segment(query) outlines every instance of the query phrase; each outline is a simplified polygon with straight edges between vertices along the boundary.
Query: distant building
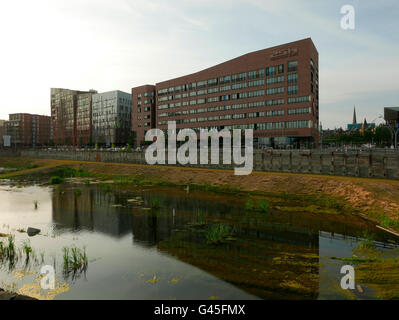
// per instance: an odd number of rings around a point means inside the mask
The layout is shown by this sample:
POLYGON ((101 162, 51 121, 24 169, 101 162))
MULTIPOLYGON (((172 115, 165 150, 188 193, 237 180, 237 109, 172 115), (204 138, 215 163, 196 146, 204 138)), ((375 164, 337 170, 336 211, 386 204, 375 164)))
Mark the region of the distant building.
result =
POLYGON ((51 106, 52 128, 53 140, 56 145, 76 145, 87 144, 91 142, 91 129, 92 99, 92 95, 98 93, 94 90, 86 91, 81 91, 56 88, 51 88, 51 106))
POLYGON ((347 125, 347 130, 350 131, 356 131, 363 132, 368 129, 373 129, 377 126, 376 125, 375 123, 367 123, 366 117, 363 122, 364 123, 357 123, 356 108, 354 107, 353 119, 352 123, 347 125))
POLYGON ((32 146, 37 146, 48 145, 51 139, 51 117, 49 116, 37 115, 32 115, 32 146))
POLYGON ((94 94, 92 98, 92 140, 95 144, 111 146, 112 144, 119 145, 126 144, 131 133, 131 117, 132 103, 131 94, 116 90, 116 91, 94 94))
POLYGON ((4 146, 3 136, 6 135, 6 122, 8 121, 4 120, 0 120, 0 148, 4 146))
POLYGON ((397 127, 399 123, 399 107, 385 107, 384 110, 384 119, 387 123, 389 125, 395 127, 397 127))
POLYGON ((12 145, 16 145, 20 147, 27 146, 40 146, 48 144, 50 140, 50 125, 51 119, 49 116, 26 114, 28 113, 19 113, 15 114, 9 114, 9 121, 5 122, 6 128, 6 135, 11 136, 11 141, 12 145))

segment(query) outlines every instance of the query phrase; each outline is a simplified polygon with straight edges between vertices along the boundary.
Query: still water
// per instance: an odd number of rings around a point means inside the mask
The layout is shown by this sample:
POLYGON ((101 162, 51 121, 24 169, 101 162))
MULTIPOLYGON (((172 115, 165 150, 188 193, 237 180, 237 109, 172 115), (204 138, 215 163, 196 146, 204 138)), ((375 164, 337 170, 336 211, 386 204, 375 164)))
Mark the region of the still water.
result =
MULTIPOLYGON (((352 257, 353 249, 357 247, 360 234, 367 230, 375 240, 375 245, 381 250, 395 250, 392 236, 378 229, 372 224, 360 218, 346 215, 331 215, 303 212, 286 212, 275 210, 265 213, 248 212, 244 209, 246 198, 173 188, 133 187, 128 188, 113 186, 107 189, 99 185, 80 185, 66 184, 60 187, 35 186, 19 187, 3 184, 0 188, 0 233, 14 235, 16 246, 21 247, 28 242, 37 257, 28 262, 21 259, 12 267, 7 261, 0 262, 0 287, 18 290, 39 282, 40 269, 44 265, 55 266, 57 287, 68 288, 54 293, 53 299, 345 299, 349 296, 340 287, 341 276, 340 269, 345 263, 335 257, 352 257), (85 248, 88 258, 88 268, 70 274, 63 271, 63 247, 85 248), (220 224, 228 226, 232 236, 217 245, 208 243, 206 236, 210 226, 220 224), (23 231, 32 226, 41 230, 41 234, 31 237, 23 231), (149 209, 155 202, 159 208, 149 209)), ((376 297, 374 290, 365 286, 362 294, 354 292, 355 297, 368 299, 376 297)), ((0 241, 7 244, 7 238, 3 237, 0 241)))

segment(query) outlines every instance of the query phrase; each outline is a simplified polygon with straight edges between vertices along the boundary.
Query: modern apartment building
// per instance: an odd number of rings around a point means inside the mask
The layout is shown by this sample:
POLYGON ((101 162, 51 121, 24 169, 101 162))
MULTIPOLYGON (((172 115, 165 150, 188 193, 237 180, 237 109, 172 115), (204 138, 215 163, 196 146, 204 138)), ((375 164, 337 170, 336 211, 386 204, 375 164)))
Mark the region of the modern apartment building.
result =
POLYGON ((0 120, 0 147, 1 149, 4 145, 4 143, 3 136, 6 135, 6 122, 8 121, 4 120, 0 120))
POLYGON ((54 143, 57 145, 76 145, 89 144, 91 141, 91 128, 92 124, 91 120, 92 110, 92 95, 98 93, 94 90, 86 91, 81 91, 56 88, 51 88, 51 110, 53 137, 54 143))
POLYGON ((302 40, 250 53, 193 74, 158 83, 154 86, 149 85, 132 88, 132 129, 138 146, 143 144, 146 130, 155 127, 166 131, 168 121, 176 121, 178 129, 191 128, 199 132, 203 129, 254 129, 255 146, 285 147, 290 146, 295 148, 316 146, 319 138, 319 80, 318 53, 311 39, 302 40))
POLYGON ((51 139, 51 117, 49 116, 37 115, 32 115, 32 146, 39 146, 48 145, 51 139))
POLYGON ((131 134, 131 113, 132 105, 131 94, 116 90, 116 91, 107 92, 93 95, 92 100, 92 139, 95 144, 108 146, 115 145, 123 145, 127 143, 131 134))
POLYGON ((28 113, 19 113, 15 114, 9 114, 9 121, 6 122, 6 134, 11 136, 11 143, 20 147, 27 146, 40 146, 47 145, 50 140, 50 125, 51 119, 49 116, 26 114, 28 113))
POLYGON ((156 87, 153 85, 146 85, 138 87, 132 89, 132 125, 133 137, 135 142, 135 146, 141 145, 144 141, 145 135, 148 130, 156 127, 156 87))

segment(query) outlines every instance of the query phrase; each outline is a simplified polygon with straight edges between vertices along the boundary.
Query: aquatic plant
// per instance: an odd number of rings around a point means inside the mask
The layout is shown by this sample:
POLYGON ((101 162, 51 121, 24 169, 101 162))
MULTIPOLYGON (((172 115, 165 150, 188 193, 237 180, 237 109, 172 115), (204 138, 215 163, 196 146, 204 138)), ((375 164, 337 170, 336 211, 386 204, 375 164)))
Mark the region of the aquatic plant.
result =
POLYGON ((257 207, 258 211, 265 212, 267 212, 269 208, 269 204, 267 200, 265 199, 259 199, 257 203, 257 207))
POLYGON ((87 269, 88 263, 88 259, 85 248, 83 248, 83 250, 76 247, 69 248, 64 246, 63 250, 64 272, 65 273, 67 274, 71 272, 84 271, 87 269))
POLYGON ((149 202, 149 206, 153 209, 157 209, 160 208, 159 199, 155 197, 153 198, 151 198, 149 202))
POLYGON ((269 202, 265 199, 260 199, 255 202, 251 199, 248 199, 245 205, 245 210, 250 211, 264 212, 262 213, 268 212, 269 208, 269 202))
POLYGON ((13 236, 9 236, 8 239, 8 245, 4 245, 3 242, 0 242, 0 259, 3 260, 5 259, 9 261, 10 265, 12 265, 17 257, 17 253, 13 236))
POLYGON ((63 183, 64 181, 64 179, 62 177, 58 176, 52 176, 50 179, 50 184, 54 185, 63 183))
POLYGON ((248 199, 245 205, 245 209, 248 211, 253 211, 255 207, 254 204, 254 202, 250 199, 248 199))
POLYGON ((111 187, 110 184, 106 184, 104 186, 106 194, 107 193, 111 191, 111 187))
POLYGON ((23 244, 23 250, 25 254, 26 261, 28 261, 30 258, 30 256, 33 251, 32 246, 31 248, 30 243, 29 241, 25 241, 23 244))
POLYGON ((217 224, 209 227, 207 232, 206 235, 206 239, 208 243, 212 244, 216 244, 220 243, 227 237, 231 234, 231 230, 229 226, 222 224, 217 224))
POLYGON ((362 239, 358 241, 359 248, 365 249, 369 248, 373 248, 374 246, 374 239, 372 234, 367 231, 364 231, 360 237, 362 238, 362 239))

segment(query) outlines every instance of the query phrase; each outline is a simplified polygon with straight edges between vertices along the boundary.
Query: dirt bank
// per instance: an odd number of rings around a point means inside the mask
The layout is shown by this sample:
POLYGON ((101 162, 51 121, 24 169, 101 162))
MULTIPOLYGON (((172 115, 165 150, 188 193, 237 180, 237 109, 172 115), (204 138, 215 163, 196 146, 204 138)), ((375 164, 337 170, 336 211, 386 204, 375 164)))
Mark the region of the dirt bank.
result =
MULTIPOLYGON (((23 170, 4 175, 0 175, 0 179, 25 174, 48 170, 58 166, 65 166, 88 171, 94 174, 104 175, 127 176, 141 179, 163 181, 181 185, 196 184, 235 188, 244 191, 254 191, 272 194, 285 194, 315 196, 326 196, 343 201, 355 210, 383 224, 383 226, 398 229, 399 223, 399 181, 389 180, 317 175, 278 173, 254 172, 248 176, 235 176, 233 171, 225 170, 175 167, 128 164, 88 162, 57 160, 30 159, 31 163, 39 166, 38 168, 23 170)), ((0 165, 4 159, 0 159, 0 165)))

